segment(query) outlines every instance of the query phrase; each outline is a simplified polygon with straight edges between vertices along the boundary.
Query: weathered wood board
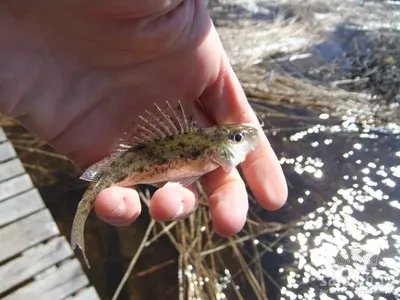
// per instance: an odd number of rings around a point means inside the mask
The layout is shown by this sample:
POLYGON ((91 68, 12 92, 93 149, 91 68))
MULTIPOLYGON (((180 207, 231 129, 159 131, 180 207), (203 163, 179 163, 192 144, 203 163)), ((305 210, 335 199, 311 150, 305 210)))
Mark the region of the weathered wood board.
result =
POLYGON ((0 182, 1 182, 10 178, 18 175, 22 175, 25 171, 21 162, 19 159, 13 159, 8 161, 0 163, 0 182))
POLYGON ((66 262, 59 267, 53 269, 44 276, 39 279, 32 282, 19 289, 15 292, 3 298, 3 300, 35 299, 36 300, 59 300, 63 299, 71 294, 76 292, 80 289, 85 287, 88 283, 88 279, 84 273, 78 260, 74 259, 66 262))
POLYGON ((28 174, 23 174, 21 175, 2 182, 0 184, 0 202, 13 196, 19 193, 21 193, 30 189, 33 188, 33 184, 28 174))
POLYGON ((24 217, 45 208, 44 203, 37 189, 32 189, 23 193, 4 201, 0 202, 0 227, 24 217), (23 203, 23 205, 20 204, 23 203))
POLYGON ((10 261, 4 265, 0 266, 0 278, 3 278, 0 282, 0 293, 1 293, 36 275, 40 272, 72 256, 73 254, 68 243, 64 237, 56 237, 47 243, 38 245, 26 251, 19 257, 10 261), (32 262, 36 262, 33 265, 32 262))
POLYGON ((58 229, 49 211, 45 209, 4 227, 0 229, 0 241, 2 241, 2 247, 0 247, 0 262, 12 257, 33 246, 59 234, 58 229))
POLYGON ((4 131, 0 127, 0 299, 11 300, 33 299, 46 300, 68 299, 73 300, 96 300, 100 299, 95 289, 90 284, 78 260, 74 258, 74 254, 66 238, 61 236, 57 226, 41 197, 25 170, 12 145, 6 138, 4 131))
POLYGON ((98 298, 98 296, 96 290, 92 287, 90 287, 83 290, 82 290, 75 295, 67 298, 64 299, 66 300, 97 300, 98 298))

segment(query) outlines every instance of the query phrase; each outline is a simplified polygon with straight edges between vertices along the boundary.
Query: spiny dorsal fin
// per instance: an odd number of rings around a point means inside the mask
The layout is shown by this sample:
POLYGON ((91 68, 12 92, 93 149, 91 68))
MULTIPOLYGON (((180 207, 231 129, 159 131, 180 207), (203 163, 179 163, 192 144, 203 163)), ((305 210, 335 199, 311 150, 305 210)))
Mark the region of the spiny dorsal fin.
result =
POLYGON ((162 110, 156 103, 154 113, 145 110, 146 116, 139 116, 137 122, 132 125, 122 138, 116 150, 119 152, 126 151, 131 147, 147 143, 151 141, 158 140, 168 136, 182 134, 195 130, 195 122, 192 118, 188 121, 186 114, 180 101, 179 100, 177 109, 172 108, 168 101, 166 101, 166 107, 162 110))
POLYGON ((167 101, 166 106, 163 110, 156 103, 153 114, 146 110, 145 109, 146 117, 140 116, 138 117, 138 121, 132 125, 120 140, 120 142, 116 148, 115 152, 98 162, 92 165, 81 175, 80 179, 93 182, 101 179, 108 164, 111 161, 120 153, 128 150, 135 146, 143 144, 169 136, 174 135, 183 134, 189 132, 193 132, 196 128, 196 123, 192 117, 188 121, 184 110, 180 101, 179 102, 177 109, 173 109, 167 101))

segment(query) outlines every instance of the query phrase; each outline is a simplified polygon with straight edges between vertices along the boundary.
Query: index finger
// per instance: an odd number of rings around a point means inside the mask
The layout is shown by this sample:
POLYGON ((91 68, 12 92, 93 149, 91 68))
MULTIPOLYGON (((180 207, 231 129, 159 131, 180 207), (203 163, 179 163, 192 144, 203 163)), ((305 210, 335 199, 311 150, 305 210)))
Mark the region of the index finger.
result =
MULTIPOLYGON (((258 202, 266 209, 273 210, 280 208, 286 201, 288 191, 285 178, 283 172, 276 155, 260 126, 260 141, 255 150, 249 153, 246 159, 241 165, 242 170, 247 181, 258 202)), ((200 101, 204 108, 207 115, 217 123, 221 124, 234 123, 250 123, 259 124, 258 120, 245 95, 236 76, 225 57, 226 70, 223 74, 219 74, 217 81, 209 90, 204 93, 200 101)))

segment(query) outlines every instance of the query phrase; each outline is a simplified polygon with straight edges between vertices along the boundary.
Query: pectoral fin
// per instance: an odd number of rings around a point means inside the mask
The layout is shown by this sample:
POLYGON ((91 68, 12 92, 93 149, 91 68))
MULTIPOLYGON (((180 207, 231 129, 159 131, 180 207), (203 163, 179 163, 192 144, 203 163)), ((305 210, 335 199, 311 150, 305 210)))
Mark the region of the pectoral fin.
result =
POLYGON ((91 182, 96 181, 97 181, 103 176, 104 172, 104 168, 110 160, 110 157, 106 157, 100 161, 96 163, 95 163, 85 170, 83 174, 80 177, 80 179, 91 182))
POLYGON ((225 172, 230 172, 233 167, 231 163, 229 161, 221 159, 213 159, 213 161, 223 168, 225 172))

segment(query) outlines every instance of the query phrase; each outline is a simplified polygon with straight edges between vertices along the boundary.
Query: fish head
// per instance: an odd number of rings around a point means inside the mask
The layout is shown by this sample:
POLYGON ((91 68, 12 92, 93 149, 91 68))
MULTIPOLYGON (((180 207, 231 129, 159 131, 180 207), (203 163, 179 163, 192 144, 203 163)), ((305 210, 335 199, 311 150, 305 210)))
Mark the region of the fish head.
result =
POLYGON ((248 123, 244 124, 239 124, 221 125, 215 128, 215 136, 217 148, 216 155, 219 156, 215 159, 221 162, 225 165, 236 166, 245 160, 248 153, 255 149, 259 141, 260 133, 257 125, 248 123))

